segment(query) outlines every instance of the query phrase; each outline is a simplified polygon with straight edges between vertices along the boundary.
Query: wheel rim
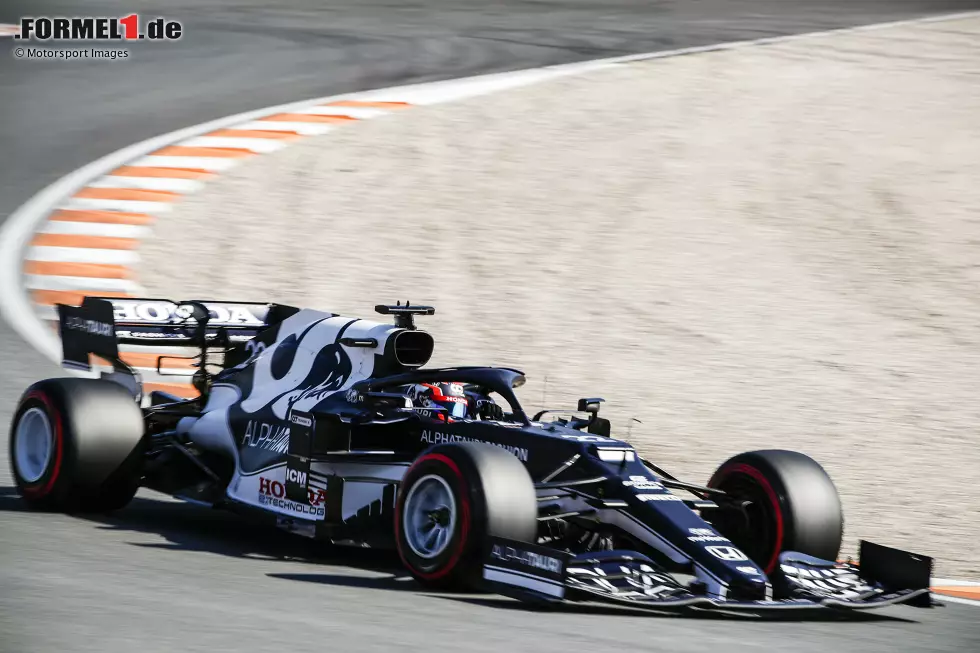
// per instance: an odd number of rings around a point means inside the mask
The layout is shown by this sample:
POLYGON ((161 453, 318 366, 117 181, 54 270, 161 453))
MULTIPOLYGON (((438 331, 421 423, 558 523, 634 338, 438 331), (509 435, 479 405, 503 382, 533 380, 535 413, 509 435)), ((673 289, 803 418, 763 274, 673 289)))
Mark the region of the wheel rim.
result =
POLYGON ((735 471, 714 486, 724 491, 734 498, 751 502, 744 514, 734 515, 719 520, 715 525, 718 531, 731 539, 734 544, 768 573, 772 571, 776 557, 777 536, 774 511, 778 509, 772 502, 763 487, 752 476, 735 471))
POLYGON ((54 439, 50 421, 42 409, 35 407, 27 410, 21 417, 15 433, 15 462, 18 474, 27 483, 35 483, 43 476, 48 467, 52 456, 54 439))
POLYGON ((444 479, 436 475, 429 475, 422 478, 413 485, 405 501, 403 510, 404 522, 403 528, 406 542, 414 554, 425 559, 435 558, 447 550, 454 532, 456 524, 456 503, 451 489, 444 479))

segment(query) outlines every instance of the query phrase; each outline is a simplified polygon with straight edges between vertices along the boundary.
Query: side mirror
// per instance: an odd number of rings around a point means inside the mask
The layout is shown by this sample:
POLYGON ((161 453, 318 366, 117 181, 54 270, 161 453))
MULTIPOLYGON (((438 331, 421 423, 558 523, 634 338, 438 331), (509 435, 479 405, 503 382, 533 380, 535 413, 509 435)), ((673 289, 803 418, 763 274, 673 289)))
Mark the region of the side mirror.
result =
POLYGON ((587 431, 592 434, 606 437, 610 437, 611 429, 611 424, 609 420, 597 417, 600 409, 600 404, 605 400, 602 398, 583 398, 578 401, 577 411, 585 412, 590 414, 587 431))
POLYGON ((583 398, 578 400, 577 411, 591 413, 593 417, 599 413, 600 405, 605 400, 603 398, 583 398))

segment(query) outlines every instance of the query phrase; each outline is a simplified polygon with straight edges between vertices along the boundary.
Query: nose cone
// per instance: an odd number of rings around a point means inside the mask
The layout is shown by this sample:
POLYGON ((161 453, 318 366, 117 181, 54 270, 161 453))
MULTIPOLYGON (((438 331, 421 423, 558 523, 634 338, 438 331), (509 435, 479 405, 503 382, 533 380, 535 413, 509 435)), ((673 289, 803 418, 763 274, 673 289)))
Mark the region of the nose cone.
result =
POLYGON ((748 601, 766 600, 766 594, 767 578, 760 570, 757 575, 751 575, 743 574, 731 582, 728 598, 731 600, 748 601))

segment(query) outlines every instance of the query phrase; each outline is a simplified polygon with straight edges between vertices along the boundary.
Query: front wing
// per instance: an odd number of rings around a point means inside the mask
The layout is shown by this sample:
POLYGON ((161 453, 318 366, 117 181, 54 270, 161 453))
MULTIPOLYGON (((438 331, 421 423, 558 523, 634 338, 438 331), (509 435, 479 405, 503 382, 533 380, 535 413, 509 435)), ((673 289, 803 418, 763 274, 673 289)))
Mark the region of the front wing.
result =
POLYGON ((664 610, 700 609, 734 611, 834 610, 847 611, 877 608, 898 604, 928 607, 933 605, 929 590, 932 559, 861 541, 861 564, 830 562, 791 552, 784 552, 780 558, 780 568, 770 578, 772 584, 766 598, 761 600, 737 600, 699 593, 696 584, 685 586, 647 557, 631 551, 605 551, 574 555, 537 545, 492 537, 488 545, 482 576, 488 588, 500 594, 535 603, 555 603, 565 601, 598 601, 641 609, 664 610))

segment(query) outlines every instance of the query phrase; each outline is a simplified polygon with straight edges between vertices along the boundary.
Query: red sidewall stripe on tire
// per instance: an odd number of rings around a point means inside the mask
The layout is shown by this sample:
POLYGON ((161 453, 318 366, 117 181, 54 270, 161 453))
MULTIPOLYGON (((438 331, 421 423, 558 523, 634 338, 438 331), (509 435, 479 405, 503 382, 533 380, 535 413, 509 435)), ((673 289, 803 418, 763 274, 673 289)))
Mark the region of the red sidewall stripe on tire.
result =
POLYGON ((762 472, 750 465, 743 463, 739 463, 723 470, 721 481, 732 474, 741 473, 753 478, 763 489, 769 498, 775 512, 776 522, 776 538, 772 556, 764 568, 765 573, 769 574, 773 572, 777 564, 784 537, 784 521, 778 497, 774 489, 762 472))
POLYGON ((445 455, 436 453, 431 453, 423 456, 416 460, 406 474, 410 474, 419 464, 431 460, 440 462, 449 467, 458 479, 461 490, 460 497, 460 520, 461 525, 460 538, 455 550, 446 565, 439 570, 429 573, 419 571, 406 558, 403 552, 402 529, 402 521, 401 516, 404 498, 400 498, 395 514, 395 534, 398 554, 404 564, 415 571, 416 575, 426 580, 438 580, 451 573, 458 563, 467 543, 470 527, 470 508, 464 478, 457 464, 445 455))
POLYGON ((25 495, 37 499, 42 498, 50 493, 59 477, 62 463, 63 449, 63 428, 61 419, 47 395, 39 391, 34 391, 25 396, 24 403, 33 399, 39 401, 44 407, 52 422, 54 433, 54 462, 49 478, 41 488, 27 486, 23 488, 25 495))

